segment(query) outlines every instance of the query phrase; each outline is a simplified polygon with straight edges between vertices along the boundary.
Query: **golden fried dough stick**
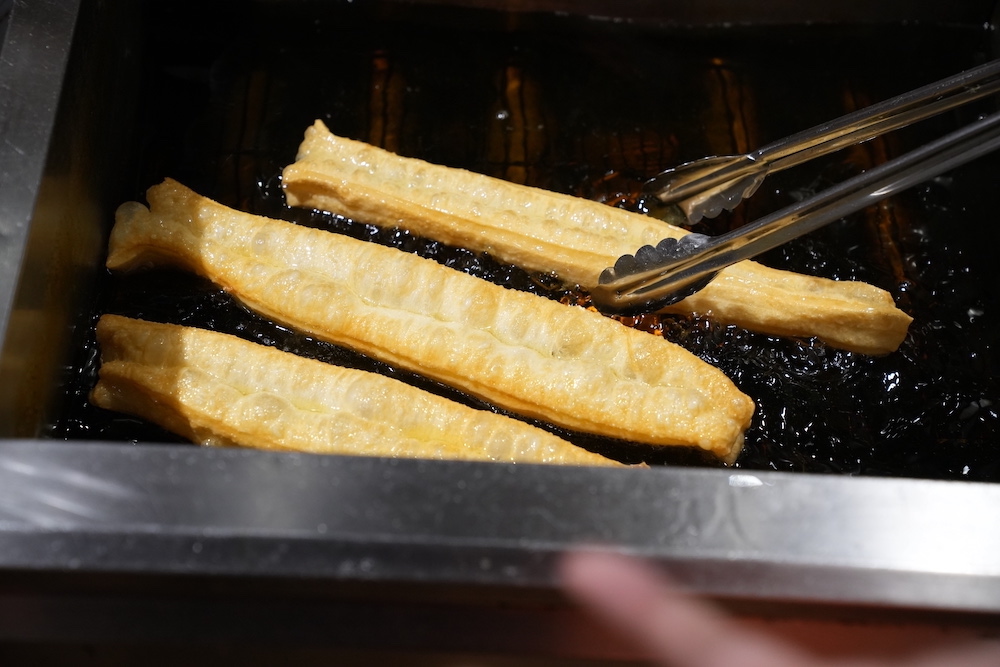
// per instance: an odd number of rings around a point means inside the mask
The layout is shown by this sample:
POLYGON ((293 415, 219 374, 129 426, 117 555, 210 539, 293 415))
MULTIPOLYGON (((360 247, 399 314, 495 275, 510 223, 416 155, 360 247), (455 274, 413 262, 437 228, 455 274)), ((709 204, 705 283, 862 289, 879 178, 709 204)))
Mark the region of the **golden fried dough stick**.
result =
POLYGON ((235 445, 265 449, 353 455, 611 466, 622 465, 571 444, 539 428, 489 411, 477 410, 375 373, 334 366, 223 334, 195 328, 103 315, 96 331, 102 355, 99 381, 91 394, 91 401, 100 407, 142 417, 202 445, 235 445))
POLYGON ((256 311, 273 320, 434 379, 519 414, 544 420, 570 429, 644 443, 700 447, 729 462, 737 456, 755 406, 723 373, 676 345, 581 308, 572 308, 540 296, 509 290, 408 253, 341 235, 233 211, 169 180, 148 190, 149 209, 134 201, 119 207, 107 264, 114 271, 164 263, 186 267, 214 281, 256 311))
MULTIPOLYGON (((583 199, 516 184, 469 172, 398 156, 376 147, 333 135, 320 120, 307 130, 296 161, 283 170, 283 184, 289 204, 329 211, 374 224, 404 228, 415 234, 486 253, 529 270, 556 274, 562 281, 588 289, 597 284, 600 273, 620 256, 669 237, 679 238, 688 232, 657 220, 583 199)), ((912 319, 895 306, 890 294, 866 283, 828 280, 769 268, 748 260, 726 268, 703 290, 664 310, 703 314, 715 320, 774 335, 815 336, 836 347, 868 354, 885 354, 898 348, 912 319)))

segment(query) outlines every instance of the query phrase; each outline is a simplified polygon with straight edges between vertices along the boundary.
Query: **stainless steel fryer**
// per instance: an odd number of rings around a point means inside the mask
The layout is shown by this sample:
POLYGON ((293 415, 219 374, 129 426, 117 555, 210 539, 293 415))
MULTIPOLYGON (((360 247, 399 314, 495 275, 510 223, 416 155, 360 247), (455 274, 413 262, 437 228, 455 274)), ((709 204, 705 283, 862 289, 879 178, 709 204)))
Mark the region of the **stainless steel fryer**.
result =
MULTIPOLYGON (((808 10, 795 3, 683 3, 659 2, 599 3, 377 3, 353 10, 350 3, 219 2, 187 24, 137 2, 20 0, 0 22, 0 328, 4 330, 0 394, 0 642, 233 642, 630 660, 641 657, 567 606, 556 592, 552 566, 560 553, 579 544, 595 545, 654 558, 694 589, 717 598, 739 613, 755 616, 944 624, 995 632, 1000 610, 1000 469, 974 482, 903 473, 866 476, 744 467, 725 469, 683 460, 642 470, 613 471, 312 456, 195 448, 139 425, 133 442, 123 421, 88 437, 63 439, 52 428, 73 410, 75 378, 88 364, 86 344, 94 313, 109 301, 101 261, 114 207, 125 198, 141 196, 142 179, 174 164, 171 150, 197 153, 206 128, 196 125, 181 148, 149 137, 149 106, 157 97, 142 85, 161 67, 162 43, 175 41, 191 58, 171 62, 180 119, 187 105, 201 103, 229 114, 203 122, 226 128, 235 117, 256 128, 245 110, 204 102, 204 62, 221 71, 240 63, 220 47, 234 33, 286 6, 305 15, 335 10, 376 25, 424 21, 447 31, 637 31, 641 41, 667 38, 700 45, 740 30, 752 36, 818 34, 892 32, 903 50, 942 49, 960 42, 968 48, 943 55, 941 67, 970 62, 990 51, 991 3, 822 3, 808 10)), ((259 138, 235 151, 205 149, 214 170, 171 175, 207 179, 233 200, 267 210, 275 183, 257 182, 242 160, 270 140, 259 138)), ((421 140, 412 123, 420 111, 409 108, 369 131, 448 158, 458 153, 421 140)), ((528 153, 495 161, 482 148, 452 144, 514 178, 535 167, 529 142, 515 144, 528 153)), ((275 100, 260 88, 289 81, 249 78, 244 99, 275 100)), ((705 148, 685 136, 704 136, 706 120, 678 140, 679 151, 705 148)), ((329 67, 356 56, 330 43, 329 67)), ((620 173, 609 173, 608 200, 619 194, 620 173)), ((350 103, 330 94, 335 110, 353 114, 350 103)), ((571 125, 571 118, 545 116, 539 123, 571 125)), ((564 176, 588 167, 564 164, 564 176)))

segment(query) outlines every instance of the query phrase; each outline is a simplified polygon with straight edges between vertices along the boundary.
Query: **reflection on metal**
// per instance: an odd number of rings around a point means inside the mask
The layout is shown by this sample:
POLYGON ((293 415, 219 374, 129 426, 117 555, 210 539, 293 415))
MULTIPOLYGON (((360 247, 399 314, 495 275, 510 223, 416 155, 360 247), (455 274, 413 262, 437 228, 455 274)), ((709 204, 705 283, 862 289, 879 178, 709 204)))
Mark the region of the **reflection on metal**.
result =
POLYGON ((381 50, 374 55, 372 63, 372 76, 369 109, 369 121, 368 142, 395 153, 400 153, 400 137, 404 114, 405 80, 390 53, 381 50))
POLYGON ((245 184, 257 184, 261 176, 257 171, 257 157, 261 151, 264 129, 269 126, 269 116, 275 111, 270 103, 277 97, 272 89, 273 83, 269 72, 259 69, 253 69, 233 87, 237 103, 230 108, 226 121, 220 124, 219 154, 225 156, 219 163, 217 187, 220 199, 244 210, 253 210, 254 190, 245 184))
POLYGON ((82 572, 113 570, 243 575, 265 570, 274 577, 302 576, 364 581, 431 582, 453 585, 511 584, 552 588, 554 560, 567 549, 589 544, 646 556, 661 562, 697 590, 729 598, 786 600, 802 604, 836 603, 931 610, 1000 613, 1000 526, 984 518, 1000 512, 1000 486, 965 483, 875 479, 678 469, 607 470, 316 456, 173 446, 130 448, 114 445, 9 442, 0 446, 0 528, 5 532, 0 569, 74 567, 82 572), (113 546, 127 537, 129 549, 113 546))
MULTIPOLYGON (((720 58, 713 58, 706 67, 704 83, 706 90, 707 107, 703 119, 708 150, 707 155, 721 155, 744 154, 763 144, 758 128, 752 82, 746 80, 746 74, 740 72, 737 66, 720 58)), ((746 205, 735 209, 729 221, 729 228, 739 227, 754 216, 747 217, 746 205)))
POLYGON ((757 128, 755 104, 753 96, 753 86, 744 80, 744 76, 734 66, 719 58, 714 58, 707 69, 705 82, 709 104, 705 114, 706 135, 713 155, 745 154, 762 144, 757 128))
MULTIPOLYGON (((866 209, 865 216, 872 240, 872 250, 869 254, 870 261, 884 265, 896 284, 902 284, 907 280, 901 245, 903 234, 911 227, 910 214, 902 197, 891 200, 881 200, 866 209)), ((897 147, 892 134, 883 134, 869 141, 849 148, 851 162, 857 165, 859 173, 897 157, 901 152, 897 147)), ((846 87, 843 93, 845 112, 850 112, 869 106, 872 101, 862 96, 858 90, 846 87)), ((903 291, 899 297, 903 308, 908 295, 903 291)))
POLYGON ((498 97, 491 112, 492 117, 488 132, 487 162, 497 170, 492 175, 514 183, 536 185, 538 180, 533 166, 539 164, 547 147, 550 130, 546 126, 543 97, 539 86, 528 71, 519 65, 507 64, 498 77, 497 85, 498 97))
POLYGON ((64 294, 80 287, 73 262, 79 262, 91 238, 74 238, 74 234, 88 235, 85 223, 66 229, 67 213, 79 220, 91 212, 85 201, 72 201, 65 195, 66 176, 63 161, 71 159, 65 152, 48 161, 50 148, 60 138, 54 135, 57 110, 70 53, 69 38, 79 17, 77 3, 43 1, 18 4, 4 23, 6 30, 0 55, 0 255, 0 375, 0 436, 37 436, 48 407, 54 378, 65 353, 68 314, 62 301, 64 294), (45 194, 45 178, 61 180, 45 194), (54 189, 62 196, 52 196, 54 189))

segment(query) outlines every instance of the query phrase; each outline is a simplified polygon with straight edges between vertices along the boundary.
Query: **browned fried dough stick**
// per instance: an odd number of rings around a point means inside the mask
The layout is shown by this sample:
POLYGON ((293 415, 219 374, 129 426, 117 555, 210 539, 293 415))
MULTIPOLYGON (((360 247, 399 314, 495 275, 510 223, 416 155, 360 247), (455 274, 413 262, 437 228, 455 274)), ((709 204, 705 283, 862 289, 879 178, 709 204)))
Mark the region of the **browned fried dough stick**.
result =
POLYGON ((700 447, 729 462, 739 453, 754 405, 723 373, 676 345, 581 308, 572 308, 535 295, 509 290, 396 249, 228 209, 169 180, 147 192, 150 208, 134 202, 120 206, 111 239, 108 268, 122 270, 157 264, 182 265, 210 279, 265 316, 325 340, 337 343, 460 389, 516 413, 579 431, 650 444, 700 447))
POLYGON ((492 412, 478 410, 374 373, 330 365, 223 334, 195 328, 104 315, 96 330, 102 356, 99 381, 90 397, 99 407, 137 415, 202 445, 244 446, 263 449, 335 454, 533 463, 612 466, 620 464, 573 445, 539 428, 492 412))
MULTIPOLYGON (((556 274, 561 280, 588 289, 597 284, 599 274, 620 256, 669 237, 678 238, 688 232, 644 216, 583 199, 511 183, 459 169, 449 168, 395 155, 377 147, 332 135, 320 120, 307 130, 296 161, 283 171, 283 183, 289 204, 324 210, 379 225, 399 227, 425 237, 487 253, 529 270, 556 274)), ((772 269, 749 260, 727 267, 706 288, 666 310, 703 314, 718 321, 773 335, 816 336, 836 347, 869 354, 883 354, 895 350, 904 338, 911 318, 895 307, 891 294, 863 282, 835 281, 772 269)))

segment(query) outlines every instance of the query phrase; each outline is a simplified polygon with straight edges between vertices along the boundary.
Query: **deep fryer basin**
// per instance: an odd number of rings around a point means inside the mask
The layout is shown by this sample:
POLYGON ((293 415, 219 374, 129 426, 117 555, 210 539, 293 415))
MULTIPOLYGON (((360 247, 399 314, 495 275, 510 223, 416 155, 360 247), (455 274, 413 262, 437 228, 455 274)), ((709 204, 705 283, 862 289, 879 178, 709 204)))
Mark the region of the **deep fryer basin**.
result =
MULTIPOLYGON (((798 457, 772 467, 761 457, 730 470, 695 462, 619 472, 200 450, 126 419, 95 423, 79 396, 94 354, 85 347, 94 314, 106 307, 180 309, 177 301, 157 305, 155 280, 130 290, 116 287, 100 268, 111 213, 118 203, 169 174, 235 204, 267 211, 275 206, 273 176, 311 118, 325 116, 368 138, 426 157, 612 201, 669 159, 696 157, 757 136, 801 128, 788 126, 833 108, 820 91, 806 95, 803 114, 735 120, 730 113, 750 108, 740 94, 782 95, 794 87, 780 80, 742 84, 738 54, 762 34, 780 35, 787 48, 804 48, 799 15, 762 28, 760 16, 731 14, 748 24, 735 40, 719 22, 691 9, 640 29, 583 17, 387 4, 365 9, 297 2, 289 12, 319 12, 313 22, 267 24, 286 41, 300 30, 307 47, 252 45, 261 23, 281 14, 273 3, 224 3, 192 25, 180 20, 185 8, 140 11, 129 3, 24 2, 14 9, 1 53, 4 89, 16 92, 0 102, 5 331, 1 384, 4 440, 0 448, 0 569, 11 620, 4 632, 60 636, 79 618, 64 603, 69 589, 76 605, 99 604, 93 592, 107 589, 133 605, 172 586, 189 598, 204 581, 214 581, 224 605, 234 595, 361 600, 380 613, 397 602, 470 604, 486 619, 500 602, 539 615, 537 602, 552 603, 554 558, 574 544, 595 543, 660 559, 692 587, 754 609, 871 609, 956 615, 976 624, 1000 612, 1000 532, 989 518, 1000 505, 994 422, 988 416, 996 384, 973 364, 948 382, 977 389, 978 395, 950 394, 967 420, 946 433, 965 460, 951 460, 900 444, 855 470, 799 440, 798 457), (606 69, 585 84, 606 86, 592 101, 630 94, 633 105, 538 105, 530 74, 550 42, 578 44, 580 34, 600 37, 606 69), (634 93, 633 54, 614 51, 631 39, 656 56, 663 40, 676 40, 691 52, 654 70, 680 76, 673 89, 649 88, 664 117, 634 93), (448 42, 420 42, 480 30, 493 73, 458 93, 449 109, 420 106, 468 71, 448 42), (49 623, 30 627, 12 612, 27 594, 49 611, 49 623), (538 148, 525 128, 510 119, 516 114, 550 128, 556 147, 538 148), (378 29, 400 39, 413 20, 428 33, 378 50, 378 29), (695 115, 677 90, 715 100, 714 114, 695 115), (494 109, 488 104, 499 89, 514 95, 494 109), (683 78, 692 62, 711 76, 683 78), (707 55, 722 34, 719 66, 707 55), (635 115, 607 122, 603 119, 632 107, 635 115), (885 460, 913 464, 892 471, 885 460), (810 457, 823 465, 803 474, 810 457), (323 45, 324 29, 340 37, 323 45)), ((972 63, 991 49, 982 27, 992 8, 971 2, 945 17, 920 4, 904 9, 920 15, 901 17, 882 6, 852 31, 876 45, 875 30, 894 35, 877 57, 902 51, 863 80, 869 85, 918 52, 951 49, 932 72, 910 72, 870 93, 891 93, 972 63), (924 21, 911 30, 902 18, 924 21)), ((130 628, 139 637, 194 633, 251 636, 266 630, 230 621, 202 627, 173 615, 165 628, 139 615, 130 628)), ((937 190, 925 189, 892 221, 861 228, 892 232, 913 215, 959 208, 937 190)), ((836 253, 806 244, 777 259, 868 272, 868 251, 838 267, 836 253)), ((515 622, 508 637, 469 639, 482 645, 517 644, 532 651, 563 650, 558 635, 526 640, 515 622)), ((814 16, 809 39, 832 39, 844 17, 814 16)), ((997 319, 995 298, 959 326, 978 331, 997 319)), ((809 345, 750 338, 739 345, 775 352, 809 345)), ((962 199, 963 215, 941 224, 967 223, 985 209, 982 201, 962 199)), ((982 173, 970 168, 949 196, 974 193, 982 173)), ((891 360, 853 362, 863 371, 890 379, 891 360)), ((990 338, 976 346, 979 364, 996 363, 990 338)), ((956 292, 984 279, 974 261, 970 279, 953 281, 956 292)), ((806 177, 819 183, 841 172, 828 165, 806 177)), ((797 185, 778 180, 767 206, 797 185)), ((111 633, 97 617, 81 633, 111 633)), ((847 231, 832 240, 879 242, 847 231)), ((648 22, 651 4, 628 5, 648 22)), ((938 419, 943 412, 923 409, 914 419, 938 419)), ((966 258, 959 235, 944 240, 966 258)), ((832 80, 828 71, 817 73, 817 91, 832 80)), ((351 641, 354 626, 327 640, 351 641)), ((882 430, 908 426, 885 416, 882 430)), ((112 619, 130 615, 125 606, 108 610, 112 619)))

